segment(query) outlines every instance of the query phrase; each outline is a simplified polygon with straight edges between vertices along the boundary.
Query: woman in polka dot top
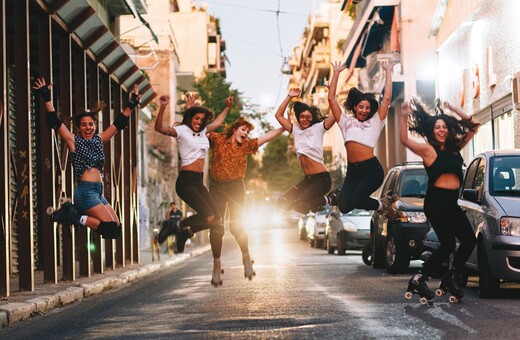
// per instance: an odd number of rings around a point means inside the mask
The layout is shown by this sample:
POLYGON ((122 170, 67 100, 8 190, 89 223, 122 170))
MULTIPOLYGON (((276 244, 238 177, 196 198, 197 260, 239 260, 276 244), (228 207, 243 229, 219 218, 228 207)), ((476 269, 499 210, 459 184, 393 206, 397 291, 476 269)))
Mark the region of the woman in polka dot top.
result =
POLYGON ((102 145, 107 142, 120 130, 124 129, 128 124, 129 116, 139 103, 140 96, 135 87, 127 106, 108 128, 101 132, 97 133, 97 115, 104 105, 93 110, 81 112, 73 117, 76 133, 72 133, 61 121, 57 115, 52 101, 50 88, 52 84, 47 85, 44 78, 40 78, 35 81, 33 88, 45 102, 47 113, 47 124, 56 131, 65 142, 71 152, 71 158, 77 185, 74 194, 74 204, 66 203, 62 205, 61 209, 52 214, 51 219, 57 222, 70 222, 78 226, 86 226, 94 230, 104 238, 109 239, 118 238, 121 234, 121 224, 113 208, 103 196, 102 172, 105 158, 102 145))

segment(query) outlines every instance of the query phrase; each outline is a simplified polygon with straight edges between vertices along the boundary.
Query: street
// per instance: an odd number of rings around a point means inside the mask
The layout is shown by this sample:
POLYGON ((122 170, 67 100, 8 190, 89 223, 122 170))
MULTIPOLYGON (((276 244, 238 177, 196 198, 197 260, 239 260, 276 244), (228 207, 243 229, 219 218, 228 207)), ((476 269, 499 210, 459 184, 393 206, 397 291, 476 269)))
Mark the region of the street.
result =
MULTIPOLYGON (((324 250, 309 248, 306 243, 298 240, 295 225, 282 228, 260 228, 249 230, 250 248, 255 261, 256 277, 251 281, 244 279, 240 252, 231 235, 226 233, 222 261, 225 270, 222 287, 215 288, 210 284, 212 264, 211 252, 206 253, 120 289, 95 296, 0 330, 0 338, 10 339, 65 338, 280 338, 326 338, 357 339, 361 338, 488 339, 495 338, 510 339, 517 338, 520 326, 515 321, 520 314, 520 290, 516 288, 504 289, 499 300, 483 300, 478 298, 476 278, 471 277, 464 300, 458 304, 449 304, 446 296, 434 299, 434 304, 421 306, 416 295, 411 301, 403 297, 410 274, 390 275, 383 269, 373 269, 363 263, 359 252, 349 253, 345 256, 328 255, 324 250)), ((439 281, 431 279, 429 283, 430 288, 435 288, 439 281)))

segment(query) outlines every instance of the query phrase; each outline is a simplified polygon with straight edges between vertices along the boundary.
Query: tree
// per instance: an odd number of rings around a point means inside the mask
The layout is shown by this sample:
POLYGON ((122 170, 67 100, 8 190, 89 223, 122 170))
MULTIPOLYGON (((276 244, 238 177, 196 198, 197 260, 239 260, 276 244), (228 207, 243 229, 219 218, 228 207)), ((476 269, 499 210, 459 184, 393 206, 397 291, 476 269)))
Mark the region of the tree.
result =
POLYGON ((290 151, 290 146, 292 142, 290 137, 284 134, 269 142, 266 146, 262 161, 262 166, 260 170, 262 177, 268 184, 268 188, 272 191, 284 192, 298 181, 304 175, 298 163, 294 152, 290 151))

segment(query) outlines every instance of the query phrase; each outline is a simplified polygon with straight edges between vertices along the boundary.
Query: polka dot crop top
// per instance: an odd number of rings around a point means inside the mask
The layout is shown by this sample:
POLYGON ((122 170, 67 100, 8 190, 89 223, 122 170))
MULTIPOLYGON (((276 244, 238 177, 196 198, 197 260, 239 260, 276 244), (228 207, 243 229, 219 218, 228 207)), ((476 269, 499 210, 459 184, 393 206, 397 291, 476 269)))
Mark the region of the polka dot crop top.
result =
POLYGON ((103 144, 100 136, 97 134, 91 139, 83 139, 76 135, 74 136, 75 144, 75 152, 71 153, 71 159, 76 180, 79 180, 83 174, 87 169, 96 168, 102 172, 104 164, 105 158, 103 150, 103 144))

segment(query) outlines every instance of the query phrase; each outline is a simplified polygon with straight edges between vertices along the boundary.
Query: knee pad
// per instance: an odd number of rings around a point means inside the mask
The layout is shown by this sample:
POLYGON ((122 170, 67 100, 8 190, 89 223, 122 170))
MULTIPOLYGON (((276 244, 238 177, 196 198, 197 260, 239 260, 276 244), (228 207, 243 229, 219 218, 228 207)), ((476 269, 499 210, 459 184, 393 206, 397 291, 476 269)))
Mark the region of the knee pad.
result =
POLYGON ((108 239, 116 239, 120 237, 122 233, 122 229, 121 225, 116 222, 100 222, 100 224, 96 230, 95 231, 103 237, 101 238, 108 239))

